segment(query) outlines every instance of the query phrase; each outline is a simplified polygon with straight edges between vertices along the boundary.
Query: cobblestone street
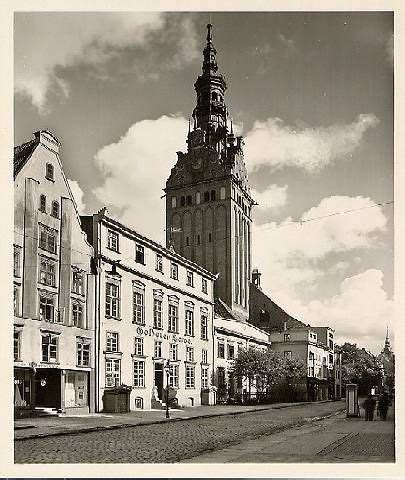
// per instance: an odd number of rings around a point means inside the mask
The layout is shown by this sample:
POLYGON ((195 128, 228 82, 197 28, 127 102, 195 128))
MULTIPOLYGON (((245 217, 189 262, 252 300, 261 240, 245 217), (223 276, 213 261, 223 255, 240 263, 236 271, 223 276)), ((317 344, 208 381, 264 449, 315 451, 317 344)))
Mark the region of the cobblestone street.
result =
POLYGON ((320 417, 333 415, 344 407, 342 402, 330 402, 267 410, 248 413, 187 420, 150 425, 141 425, 112 430, 105 430, 93 432, 19 440, 15 441, 15 463, 161 463, 176 462, 203 454, 208 451, 223 449, 224 447, 278 432, 298 424, 305 424, 320 417))

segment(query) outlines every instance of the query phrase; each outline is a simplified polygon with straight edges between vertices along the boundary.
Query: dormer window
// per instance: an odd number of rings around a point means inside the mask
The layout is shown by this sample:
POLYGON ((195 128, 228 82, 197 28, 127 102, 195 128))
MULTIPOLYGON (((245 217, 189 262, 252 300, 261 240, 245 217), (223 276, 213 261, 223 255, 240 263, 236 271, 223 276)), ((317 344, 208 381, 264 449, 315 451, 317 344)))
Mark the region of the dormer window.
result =
POLYGON ((53 201, 52 203, 51 214, 53 217, 58 218, 59 218, 59 203, 57 201, 53 201))
POLYGON ((46 173, 45 178, 51 181, 54 181, 54 168, 52 164, 48 163, 46 165, 46 173))
POLYGON ((39 210, 44 213, 46 213, 46 196, 42 194, 41 196, 40 194, 39 210))

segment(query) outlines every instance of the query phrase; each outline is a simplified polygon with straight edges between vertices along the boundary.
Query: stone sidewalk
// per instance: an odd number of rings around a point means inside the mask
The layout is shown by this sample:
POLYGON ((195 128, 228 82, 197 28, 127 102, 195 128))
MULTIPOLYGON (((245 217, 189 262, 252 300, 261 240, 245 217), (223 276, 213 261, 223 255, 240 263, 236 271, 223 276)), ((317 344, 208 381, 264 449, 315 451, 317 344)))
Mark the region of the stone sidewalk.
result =
POLYGON ((395 461, 395 408, 390 408, 387 421, 381 421, 377 416, 374 422, 364 422, 364 413, 361 408, 362 418, 346 418, 345 413, 313 423, 301 425, 272 435, 265 435, 257 439, 245 441, 220 450, 210 452, 182 461, 186 463, 286 463, 292 462, 303 463, 332 463, 373 462, 378 463, 395 461))
MULTIPOLYGON (((170 410, 170 419, 165 419, 165 410, 133 411, 126 414, 99 414, 50 416, 15 420, 14 425, 15 440, 20 440, 58 435, 65 435, 86 432, 122 428, 139 425, 147 425, 186 420, 194 418, 208 418, 217 416, 232 415, 265 410, 274 410, 307 405, 312 402, 301 402, 299 403, 276 403, 268 405, 249 406, 231 405, 224 405, 189 407, 181 410, 170 410)), ((336 401, 337 409, 344 408, 344 401, 336 401)), ((331 402, 326 401, 318 403, 331 402)))

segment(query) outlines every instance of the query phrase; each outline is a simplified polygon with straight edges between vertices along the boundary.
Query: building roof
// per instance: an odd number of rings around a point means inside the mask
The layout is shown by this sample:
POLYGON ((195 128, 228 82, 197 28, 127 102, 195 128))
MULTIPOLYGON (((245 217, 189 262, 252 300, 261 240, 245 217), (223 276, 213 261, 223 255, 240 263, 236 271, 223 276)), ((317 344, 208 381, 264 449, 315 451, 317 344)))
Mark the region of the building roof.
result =
POLYGON ((34 150, 38 143, 35 138, 30 141, 18 146, 14 147, 14 160, 13 164, 14 170, 14 178, 16 177, 31 156, 34 150))
POLYGON ((296 328, 309 327, 306 324, 294 318, 286 312, 279 306, 267 295, 253 283, 250 283, 250 289, 251 293, 250 298, 250 316, 249 321, 254 324, 268 331, 279 330, 283 330, 285 321, 287 328, 296 328))

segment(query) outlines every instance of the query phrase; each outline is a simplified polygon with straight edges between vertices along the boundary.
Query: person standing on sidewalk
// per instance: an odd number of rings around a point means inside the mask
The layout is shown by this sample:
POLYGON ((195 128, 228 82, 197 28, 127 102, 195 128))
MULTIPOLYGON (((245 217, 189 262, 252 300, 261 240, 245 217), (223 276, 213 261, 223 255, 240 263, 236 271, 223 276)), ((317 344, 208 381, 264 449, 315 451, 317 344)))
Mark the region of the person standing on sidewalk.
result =
POLYGON ((387 414, 390 402, 388 395, 386 391, 385 391, 379 396, 378 405, 378 410, 380 417, 381 420, 385 421, 387 417, 387 414))
POLYGON ((369 394, 367 399, 363 402, 363 407, 365 411, 365 420, 368 421, 373 421, 374 413, 376 402, 371 394, 369 394))

